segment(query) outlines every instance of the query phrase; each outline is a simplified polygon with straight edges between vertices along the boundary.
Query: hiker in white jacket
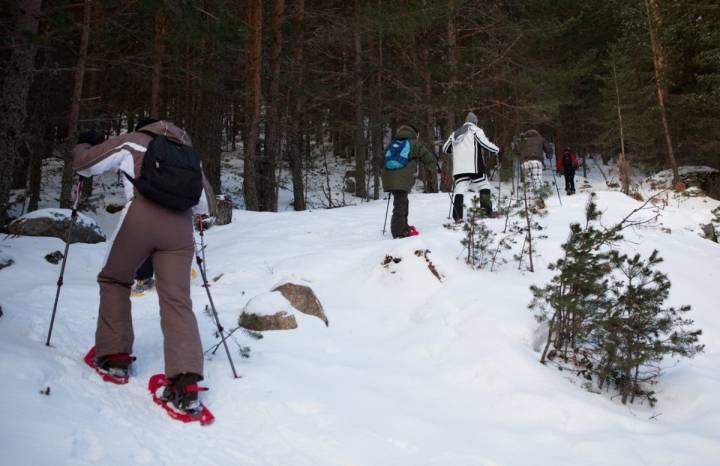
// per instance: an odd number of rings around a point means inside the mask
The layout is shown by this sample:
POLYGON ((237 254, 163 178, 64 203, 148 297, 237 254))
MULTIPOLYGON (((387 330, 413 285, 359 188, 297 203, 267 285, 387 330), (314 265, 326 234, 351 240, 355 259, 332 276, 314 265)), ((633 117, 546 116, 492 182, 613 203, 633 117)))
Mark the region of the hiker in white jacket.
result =
POLYGON ((479 192, 481 205, 488 217, 492 217, 491 187, 489 183, 483 158, 483 151, 488 151, 495 154, 499 153, 499 148, 488 139, 482 129, 477 126, 478 118, 473 112, 469 112, 463 125, 452 133, 443 147, 443 151, 453 156, 453 176, 455 185, 453 203, 453 218, 457 223, 463 219, 464 195, 468 192, 479 192))

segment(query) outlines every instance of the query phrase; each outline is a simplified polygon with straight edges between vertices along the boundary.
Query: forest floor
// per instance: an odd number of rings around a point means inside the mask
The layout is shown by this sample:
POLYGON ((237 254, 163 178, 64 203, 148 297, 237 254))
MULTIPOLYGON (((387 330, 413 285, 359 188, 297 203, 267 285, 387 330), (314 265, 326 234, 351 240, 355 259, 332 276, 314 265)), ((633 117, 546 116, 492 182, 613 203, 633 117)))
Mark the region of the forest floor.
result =
MULTIPOLYGON (((152 401, 146 388, 148 377, 163 370, 162 341, 155 293, 133 300, 136 361, 129 385, 105 384, 81 359, 93 343, 98 297, 96 275, 105 258, 106 244, 72 244, 51 347, 44 346, 60 266, 45 262, 44 255, 64 248, 61 239, 32 237, 3 238, 0 251, 16 263, 0 271, 0 370, 3 376, 0 435, 3 465, 247 465, 326 466, 663 465, 712 466, 720 459, 720 317, 719 313, 720 245, 701 238, 699 224, 708 222, 716 200, 671 194, 657 221, 627 232, 620 250, 648 255, 656 248, 665 260, 660 267, 673 281, 668 305, 688 304, 707 351, 691 360, 666 361, 667 368, 656 388, 659 404, 622 405, 612 393, 590 393, 576 377, 538 363, 538 325, 527 306, 531 299, 530 285, 547 283, 552 275, 546 266, 558 259, 571 222, 582 221, 589 191, 596 190, 605 225, 618 221, 642 203, 609 189, 593 171, 587 181, 577 176, 578 195, 548 198, 548 214, 540 220, 547 238, 537 241, 534 274, 511 258, 497 271, 472 270, 465 262, 460 232, 447 230, 448 194, 413 194, 410 198, 410 222, 420 230, 420 236, 395 241, 381 232, 387 202, 347 199, 356 205, 320 210, 324 194, 313 187, 316 211, 263 213, 234 210, 232 224, 210 228, 206 235, 208 276, 221 276, 210 288, 223 325, 232 329, 248 301, 284 281, 301 281, 312 287, 326 310, 329 328, 316 318, 297 313, 298 330, 266 333, 260 341, 238 333, 229 341, 241 379, 234 379, 223 351, 207 358, 203 399, 218 419, 212 426, 184 425, 169 419, 152 401), (425 251, 440 275, 439 280, 416 251, 425 251), (402 260, 382 265, 388 255, 402 260)), ((87 212, 110 234, 119 214, 106 214, 103 204, 116 200, 115 176, 96 182, 96 212, 87 212)), ((205 314, 206 294, 196 278, 191 291, 205 349, 217 344, 214 322, 205 314)), ((238 175, 227 169, 227 189, 237 189, 238 175)), ((485 221, 496 232, 503 228, 502 218, 485 221)), ((57 194, 50 190, 42 197, 48 206, 57 194)), ((343 182, 340 170, 331 182, 343 182)))

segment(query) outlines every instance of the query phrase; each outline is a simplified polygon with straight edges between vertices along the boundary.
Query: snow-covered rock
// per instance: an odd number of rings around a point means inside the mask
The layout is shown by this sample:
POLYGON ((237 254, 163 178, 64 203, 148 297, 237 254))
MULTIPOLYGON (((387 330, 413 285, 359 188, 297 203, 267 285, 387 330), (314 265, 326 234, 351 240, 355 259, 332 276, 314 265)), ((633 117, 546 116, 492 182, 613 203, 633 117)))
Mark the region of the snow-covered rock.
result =
POLYGON ((275 291, 260 294, 251 299, 246 305, 238 320, 240 326, 249 330, 259 331, 278 330, 288 330, 298 328, 297 322, 292 312, 292 306, 283 296, 280 292, 273 292, 275 291))
POLYGON ((308 286, 301 284, 287 282, 275 287, 271 290, 274 292, 280 292, 294 308, 305 314, 311 315, 320 318, 328 327, 329 323, 322 305, 312 289, 308 286))
MULTIPOLYGON (((687 188, 698 188, 703 191, 707 195, 716 199, 720 199, 720 171, 716 169, 706 166, 682 166, 677 168, 681 180, 687 188)), ((672 170, 664 170, 647 178, 646 182, 652 190, 662 189, 670 187, 672 183, 672 170)))
MULTIPOLYGON (((7 229, 10 234, 24 236, 44 236, 65 239, 71 222, 71 209, 41 209, 26 214, 12 222, 7 229)), ((73 228, 69 243, 88 243, 92 244, 105 241, 106 237, 101 229, 95 221, 82 213, 78 213, 78 217, 73 228)))
POLYGON ((14 263, 13 259, 8 255, 1 250, 0 251, 0 269, 2 269, 11 265, 14 263))

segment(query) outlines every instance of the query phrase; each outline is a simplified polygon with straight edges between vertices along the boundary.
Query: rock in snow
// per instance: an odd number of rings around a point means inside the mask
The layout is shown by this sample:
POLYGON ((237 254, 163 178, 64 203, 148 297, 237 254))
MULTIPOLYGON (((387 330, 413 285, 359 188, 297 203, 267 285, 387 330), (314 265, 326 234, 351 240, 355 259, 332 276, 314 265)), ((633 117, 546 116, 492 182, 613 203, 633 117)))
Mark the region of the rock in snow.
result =
POLYGON ((278 291, 291 303, 294 308, 305 314, 315 316, 321 319, 327 327, 329 324, 322 305, 313 291, 310 287, 303 285, 291 283, 285 283, 276 287, 271 291, 278 291))
MULTIPOLYGON (((9 234, 25 236, 43 236, 54 237, 65 240, 71 220, 71 209, 41 209, 29 213, 13 221, 8 228, 9 234)), ((78 217, 73 228, 69 243, 97 243, 105 241, 106 237, 95 221, 82 213, 78 213, 78 217)))

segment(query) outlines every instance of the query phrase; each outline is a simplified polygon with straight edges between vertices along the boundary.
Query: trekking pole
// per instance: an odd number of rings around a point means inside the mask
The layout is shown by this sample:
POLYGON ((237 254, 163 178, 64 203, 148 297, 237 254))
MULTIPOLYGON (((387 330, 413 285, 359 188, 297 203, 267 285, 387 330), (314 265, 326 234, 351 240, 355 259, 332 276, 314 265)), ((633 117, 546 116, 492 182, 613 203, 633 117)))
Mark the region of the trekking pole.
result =
POLYGON ((562 206, 562 203, 559 191, 559 186, 558 188, 557 180, 555 175, 555 171, 554 171, 551 166, 551 172, 553 177, 553 181, 556 188, 557 193, 560 205, 562 206))
POLYGON ((50 346, 50 342, 54 324, 60 292, 63 283, 65 270, 71 237, 73 227, 76 222, 78 214, 78 206, 84 178, 85 177, 79 176, 75 192, 75 200, 72 208, 71 219, 67 232, 65 240, 66 243, 59 277, 57 281, 57 288, 53 307, 49 329, 46 342, 46 346, 50 346))
POLYGON ((390 198, 391 200, 392 193, 390 192, 388 192, 388 197, 386 211, 384 223, 382 233, 384 237, 386 230, 386 228, 387 218, 389 210, 390 198))
POLYGON ((451 219, 453 208, 453 201, 454 197, 455 183, 453 183, 453 188, 451 193, 447 193, 449 194, 449 197, 450 205, 447 220, 451 219))
MULTIPOLYGON (((223 345, 227 355, 235 379, 240 378, 237 374, 226 340, 224 329, 221 324, 209 289, 210 287, 208 281, 203 258, 201 258, 201 254, 197 247, 197 243, 194 242, 196 261, 203 280, 203 286, 206 291, 214 319, 223 345)), ((198 228, 202 239, 204 234, 202 220, 198 220, 198 228)), ((202 254, 204 257, 204 252, 202 254)))
POLYGON ((498 203, 500 202, 501 194, 501 179, 500 170, 501 166, 499 161, 498 164, 496 166, 496 170, 498 174, 498 203))
MULTIPOLYGON (((205 249, 206 247, 204 239, 204 231, 205 227, 204 223, 201 219, 198 223, 199 230, 201 241, 201 249, 203 267, 206 272, 206 262, 205 249)), ((204 284, 203 287, 206 287, 206 284, 204 284)))

